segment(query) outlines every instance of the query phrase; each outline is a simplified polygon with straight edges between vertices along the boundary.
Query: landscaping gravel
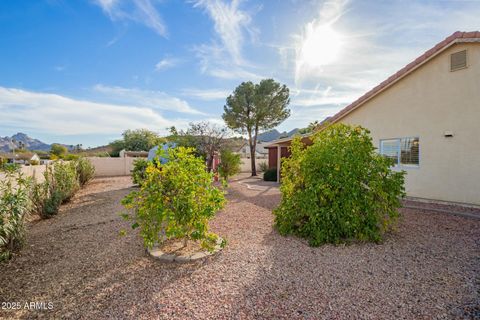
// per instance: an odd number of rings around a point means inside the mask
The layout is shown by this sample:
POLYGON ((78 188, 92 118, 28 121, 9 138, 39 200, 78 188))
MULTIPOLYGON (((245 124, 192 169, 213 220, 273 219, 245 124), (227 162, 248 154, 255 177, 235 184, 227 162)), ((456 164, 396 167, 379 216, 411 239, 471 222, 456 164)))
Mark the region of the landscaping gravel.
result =
POLYGON ((127 236, 119 237, 119 231, 129 226, 118 215, 122 208, 119 202, 131 189, 130 178, 97 178, 77 195, 71 204, 64 206, 58 216, 48 220, 34 221, 28 225, 28 245, 10 262, 0 265, 0 302, 19 302, 22 308, 18 310, 0 310, 0 318, 58 318, 91 319, 116 318, 139 319, 423 319, 480 318, 480 221, 441 213, 430 214, 424 210, 401 209, 403 215, 396 232, 389 235, 383 244, 360 244, 311 248, 302 239, 280 236, 273 228, 272 209, 278 204, 280 196, 275 184, 244 178, 231 183, 226 208, 211 222, 211 229, 228 240, 227 247, 215 256, 199 262, 183 264, 161 263, 148 256, 136 231, 128 230, 127 236), (52 310, 30 310, 24 308, 25 302, 52 302, 52 310))

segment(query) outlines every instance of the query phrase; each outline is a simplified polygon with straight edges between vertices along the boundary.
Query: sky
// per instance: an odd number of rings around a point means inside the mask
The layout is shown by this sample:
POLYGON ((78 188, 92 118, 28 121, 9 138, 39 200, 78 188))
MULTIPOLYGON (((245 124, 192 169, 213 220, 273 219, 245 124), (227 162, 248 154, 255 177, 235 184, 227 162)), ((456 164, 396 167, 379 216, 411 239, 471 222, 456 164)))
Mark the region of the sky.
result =
POLYGON ((289 0, 275 1, 231 0, 23 0, 19 1, 0 1, 0 137, 22 132, 48 143, 82 144, 91 147, 105 144, 118 138, 125 129, 146 128, 165 135, 168 127, 186 128, 190 122, 207 121, 223 125, 221 117, 226 98, 243 80, 256 82, 269 77, 289 87, 291 116, 277 128, 281 131, 307 126, 311 122, 334 114, 455 31, 480 31, 480 1, 445 1, 289 0))

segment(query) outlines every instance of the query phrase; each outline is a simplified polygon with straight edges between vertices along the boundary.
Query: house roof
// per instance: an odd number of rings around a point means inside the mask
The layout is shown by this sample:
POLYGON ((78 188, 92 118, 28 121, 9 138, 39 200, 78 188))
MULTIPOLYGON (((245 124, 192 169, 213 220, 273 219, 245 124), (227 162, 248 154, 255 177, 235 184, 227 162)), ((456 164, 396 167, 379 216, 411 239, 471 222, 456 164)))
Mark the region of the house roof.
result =
POLYGON ((308 137, 313 134, 312 133, 309 133, 305 134, 297 134, 293 136, 282 138, 275 140, 272 141, 264 147, 266 149, 274 147, 281 143, 286 142, 293 140, 293 138, 299 136, 297 137, 304 138, 308 137))
MULTIPOLYGON (((480 31, 464 32, 457 31, 433 47, 425 52, 413 61, 404 67, 372 89, 328 119, 326 119, 331 124, 335 123, 345 116, 365 103, 381 92, 387 89, 400 80, 432 59, 439 54, 455 44, 459 43, 480 42, 480 31)), ((278 143, 286 142, 293 139, 291 138, 279 139, 271 142, 268 146, 272 146, 278 143)), ((317 129, 318 130, 325 121, 324 119, 317 129)))
POLYGON ((24 153, 18 153, 14 154, 10 153, 4 153, 0 154, 0 157, 8 159, 23 160, 30 160, 37 154, 35 153, 26 152, 24 153))
POLYGON ((480 42, 480 31, 464 32, 457 31, 440 42, 432 48, 428 50, 413 61, 401 69, 381 83, 341 110, 328 121, 333 124, 375 96, 415 70, 451 46, 457 43, 474 42, 480 42))

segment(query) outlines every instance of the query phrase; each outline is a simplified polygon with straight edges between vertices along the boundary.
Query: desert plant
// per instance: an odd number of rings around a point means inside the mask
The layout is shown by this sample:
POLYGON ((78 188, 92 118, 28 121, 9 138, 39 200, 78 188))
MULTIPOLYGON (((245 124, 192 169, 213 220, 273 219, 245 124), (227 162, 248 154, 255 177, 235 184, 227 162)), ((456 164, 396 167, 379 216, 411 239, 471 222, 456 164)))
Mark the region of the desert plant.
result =
POLYGON ((122 200, 122 204, 128 209, 134 210, 123 214, 124 218, 133 221, 132 228, 140 227, 140 234, 143 238, 145 246, 149 248, 166 238, 178 238, 199 240, 204 248, 211 250, 218 239, 217 235, 208 232, 208 222, 223 205, 225 200, 223 192, 213 185, 213 174, 206 171, 204 160, 193 155, 194 150, 190 148, 178 147, 167 151, 159 149, 158 155, 169 160, 162 164, 157 160, 148 164, 145 181, 140 185, 140 190, 132 192, 122 200))
POLYGON ((5 162, 1 165, 0 166, 0 171, 5 172, 13 173, 19 171, 21 167, 19 164, 15 163, 9 163, 5 162))
POLYGON ((263 178, 264 181, 277 181, 277 168, 273 167, 275 168, 270 168, 264 171, 263 178))
POLYGON ((29 187, 32 180, 24 177, 21 173, 15 172, 7 172, 5 177, 0 182, 0 261, 9 259, 12 253, 20 248, 24 244, 25 236, 25 229, 24 224, 25 218, 29 211, 29 187))
MULTIPOLYGON (((80 183, 77 173, 78 168, 77 163, 72 161, 73 162, 56 162, 53 164, 48 166, 44 174, 44 181, 40 183, 34 182, 32 188, 31 197, 33 208, 33 212, 38 214, 42 218, 48 218, 58 213, 59 208, 61 204, 69 201, 80 187, 80 183)), ((85 175, 82 179, 86 179, 85 175)))
POLYGON ((77 177, 77 170, 75 162, 66 162, 58 161, 53 166, 53 178, 55 182, 55 187, 61 195, 62 203, 68 202, 72 198, 76 191, 80 188, 80 184, 77 177))
POLYGON ((146 168, 148 167, 149 161, 145 159, 141 158, 140 159, 136 159, 133 163, 132 178, 134 183, 140 185, 145 180, 146 176, 146 168))
POLYGON ((313 145, 305 148, 298 137, 294 139, 291 146, 291 157, 282 161, 282 198, 280 206, 274 210, 276 226, 281 234, 295 234, 308 239, 310 244, 315 246, 325 243, 337 243, 355 239, 378 242, 382 240, 384 233, 392 227, 398 215, 397 209, 400 205, 400 199, 404 194, 404 173, 391 170, 392 161, 376 153, 368 130, 358 126, 350 126, 342 124, 335 124, 313 135, 313 145))
POLYGON ((268 169, 268 163, 265 161, 263 161, 259 163, 259 168, 261 172, 266 172, 268 169))
POLYGON ((221 177, 226 181, 231 177, 240 172, 240 166, 241 162, 240 155, 236 154, 229 150, 223 150, 220 155, 220 163, 218 167, 218 171, 221 177))
POLYGON ((91 162, 86 158, 84 157, 79 157, 75 162, 77 177, 81 188, 83 186, 91 180, 92 180, 95 174, 95 168, 91 162))
POLYGON ((31 197, 32 207, 32 213, 38 214, 41 218, 45 219, 57 214, 60 206, 63 200, 63 196, 56 184, 54 177, 53 170, 54 166, 48 166, 44 174, 44 182, 40 183, 34 181, 32 187, 31 197))
POLYGON ((81 158, 80 155, 76 154, 72 154, 70 153, 65 155, 64 154, 63 159, 66 161, 75 161, 81 158))

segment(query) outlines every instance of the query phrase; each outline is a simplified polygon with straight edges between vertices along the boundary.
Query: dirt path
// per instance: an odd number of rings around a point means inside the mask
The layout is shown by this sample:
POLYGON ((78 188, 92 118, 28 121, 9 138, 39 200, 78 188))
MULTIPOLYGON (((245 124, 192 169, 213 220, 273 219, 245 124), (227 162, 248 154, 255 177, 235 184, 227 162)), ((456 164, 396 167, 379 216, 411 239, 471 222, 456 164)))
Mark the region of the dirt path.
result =
POLYGON ((118 215, 122 208, 119 202, 130 190, 130 181, 126 178, 107 178, 95 180, 53 219, 34 222, 29 226, 27 247, 17 257, 7 264, 0 265, 0 302, 21 302, 22 310, 10 311, 0 310, 0 318, 58 318, 91 319, 116 318, 146 319, 150 318, 211 319, 245 318, 326 319, 367 318, 378 319, 421 319, 462 317, 470 313, 479 316, 480 264, 480 221, 441 214, 420 213, 403 209, 404 217, 397 231, 382 245, 325 246, 312 249, 299 239, 279 236, 272 228, 273 218, 271 211, 279 202, 279 190, 260 181, 239 180, 231 184, 228 206, 212 221, 212 229, 228 239, 228 246, 220 255, 200 263, 181 265, 159 263, 146 256, 140 237, 133 231, 123 238, 118 235, 119 230, 128 226, 118 215), (53 310, 23 310, 24 302, 53 302, 53 310))

